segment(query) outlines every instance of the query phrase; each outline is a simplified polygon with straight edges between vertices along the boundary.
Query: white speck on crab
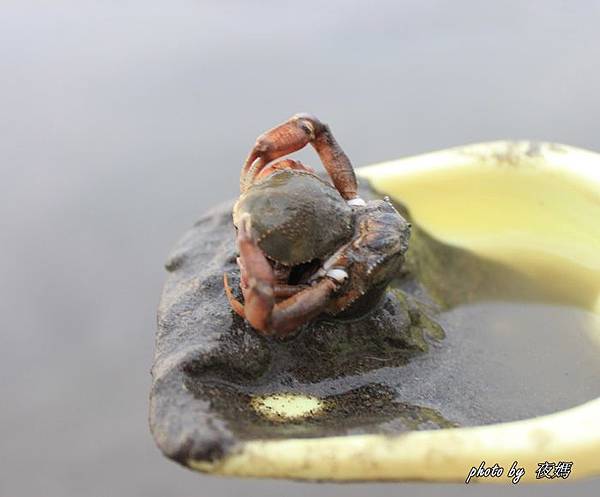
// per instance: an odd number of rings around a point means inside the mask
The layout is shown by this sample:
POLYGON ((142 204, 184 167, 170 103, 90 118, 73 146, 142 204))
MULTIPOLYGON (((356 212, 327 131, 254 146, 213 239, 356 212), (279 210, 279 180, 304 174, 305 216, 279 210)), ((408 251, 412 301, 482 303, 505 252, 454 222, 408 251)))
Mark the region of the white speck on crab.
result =
POLYGON ((328 271, 327 271, 326 275, 332 279, 333 279, 339 283, 343 283, 348 278, 348 274, 345 270, 341 269, 332 269, 328 271))
POLYGON ((366 203, 362 198, 358 197, 357 197, 347 201, 348 205, 353 206, 361 206, 361 207, 366 205, 366 203))

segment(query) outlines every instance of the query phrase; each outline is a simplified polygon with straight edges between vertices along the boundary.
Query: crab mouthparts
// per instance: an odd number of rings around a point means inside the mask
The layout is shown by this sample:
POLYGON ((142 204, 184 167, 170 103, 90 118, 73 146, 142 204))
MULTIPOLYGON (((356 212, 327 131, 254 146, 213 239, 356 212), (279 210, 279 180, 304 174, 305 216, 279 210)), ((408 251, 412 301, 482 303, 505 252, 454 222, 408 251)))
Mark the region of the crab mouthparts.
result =
POLYGON ((306 283, 312 280, 314 276, 318 273, 322 265, 322 261, 318 259, 314 259, 314 260, 304 263, 299 264, 290 268, 289 269, 289 275, 287 280, 287 284, 294 285, 306 283))

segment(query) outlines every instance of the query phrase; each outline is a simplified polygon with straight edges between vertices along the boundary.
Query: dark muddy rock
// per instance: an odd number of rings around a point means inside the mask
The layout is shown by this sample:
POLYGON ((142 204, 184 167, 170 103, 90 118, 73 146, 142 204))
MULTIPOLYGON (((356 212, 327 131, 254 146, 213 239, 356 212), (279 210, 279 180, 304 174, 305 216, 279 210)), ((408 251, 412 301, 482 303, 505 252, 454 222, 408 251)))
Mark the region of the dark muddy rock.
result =
MULTIPOLYGON (((248 406, 248 397, 257 392, 301 391, 322 381, 348 377, 387 366, 397 366, 424 352, 443 337, 443 330, 434 322, 435 306, 421 290, 411 293, 409 283, 402 289, 391 289, 376 307, 360 319, 320 321, 304 326, 295 337, 285 340, 261 337, 231 310, 223 289, 223 272, 232 275, 232 287, 237 287, 236 251, 231 213, 232 203, 226 203, 205 214, 180 241, 166 262, 168 276, 159 307, 155 358, 152 370, 153 382, 150 399, 150 425, 157 444, 166 455, 184 464, 190 459, 209 460, 219 458, 242 439, 283 436, 290 431, 270 429, 267 420, 258 421, 248 406)), ((294 432, 306 436, 320 436, 324 433, 354 433, 368 412, 380 412, 372 431, 385 431, 382 423, 389 422, 404 408, 407 416, 417 419, 425 412, 396 402, 390 392, 375 388, 360 411, 347 416, 348 423, 328 421, 311 429, 310 424, 294 432)), ((427 411, 424 420, 435 423, 438 418, 427 411)))

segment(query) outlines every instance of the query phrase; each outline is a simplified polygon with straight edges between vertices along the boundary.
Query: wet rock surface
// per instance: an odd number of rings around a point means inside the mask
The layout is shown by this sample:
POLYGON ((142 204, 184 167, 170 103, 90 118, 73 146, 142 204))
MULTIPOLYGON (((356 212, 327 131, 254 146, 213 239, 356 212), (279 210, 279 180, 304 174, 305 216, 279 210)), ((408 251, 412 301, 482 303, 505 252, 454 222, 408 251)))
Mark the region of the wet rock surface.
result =
POLYGON ((205 214, 176 246, 165 265, 169 273, 159 307, 150 409, 150 425, 157 443, 167 456, 184 463, 189 459, 210 460, 220 457, 240 440, 294 436, 316 436, 380 432, 397 432, 422 426, 435 427, 452 425, 434 410, 399 402, 391 389, 374 382, 344 390, 343 379, 356 377, 379 368, 402 365, 436 345, 445 334, 435 320, 436 305, 421 291, 411 295, 410 290, 391 289, 377 306, 362 318, 353 320, 323 320, 304 326, 294 337, 284 340, 262 337, 232 311, 224 294, 222 276, 225 271, 232 277, 232 286, 237 288, 236 251, 231 213, 232 203, 226 203, 205 214), (276 392, 304 392, 308 390, 329 401, 327 415, 315 420, 308 419, 283 427, 261 417, 249 407, 252 395, 276 392))
POLYGON ((323 394, 319 397, 324 407, 316 413, 309 413, 302 417, 290 419, 275 416, 267 417, 251 407, 254 400, 258 398, 254 391, 227 384, 207 380, 200 382, 189 376, 186 380, 190 390, 199 398, 210 398, 214 409, 235 431, 235 436, 240 440, 290 438, 328 436, 373 433, 387 433, 392 434, 410 430, 426 429, 457 426, 444 418, 440 413, 433 409, 399 401, 396 392, 387 385, 373 383, 350 389, 341 393, 329 395, 323 394))

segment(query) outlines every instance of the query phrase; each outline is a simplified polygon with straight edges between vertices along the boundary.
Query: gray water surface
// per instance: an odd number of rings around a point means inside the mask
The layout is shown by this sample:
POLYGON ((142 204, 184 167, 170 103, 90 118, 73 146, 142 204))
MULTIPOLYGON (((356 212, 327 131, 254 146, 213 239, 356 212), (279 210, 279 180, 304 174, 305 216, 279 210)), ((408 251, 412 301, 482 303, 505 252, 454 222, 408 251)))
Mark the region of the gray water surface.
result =
MULTIPOLYGON (((314 485, 284 482, 228 480, 194 474, 162 458, 147 429, 147 400, 156 308, 164 274, 161 264, 175 240, 212 204, 236 195, 240 165, 258 133, 299 111, 312 111, 327 121, 356 166, 460 144, 504 138, 544 139, 600 150, 597 121, 600 110, 600 3, 555 1, 453 2, 344 2, 138 1, 122 2, 5 0, 0 7, 0 307, 2 319, 0 375, 0 496, 304 495, 420 495, 473 493, 500 496, 502 488, 425 485, 314 485)), ((523 494, 560 495, 565 488, 520 486, 512 490, 523 494)), ((597 494, 598 479, 569 485, 570 494, 597 494)), ((318 166, 312 152, 299 156, 318 166)))

